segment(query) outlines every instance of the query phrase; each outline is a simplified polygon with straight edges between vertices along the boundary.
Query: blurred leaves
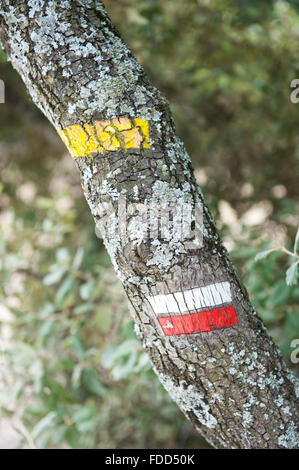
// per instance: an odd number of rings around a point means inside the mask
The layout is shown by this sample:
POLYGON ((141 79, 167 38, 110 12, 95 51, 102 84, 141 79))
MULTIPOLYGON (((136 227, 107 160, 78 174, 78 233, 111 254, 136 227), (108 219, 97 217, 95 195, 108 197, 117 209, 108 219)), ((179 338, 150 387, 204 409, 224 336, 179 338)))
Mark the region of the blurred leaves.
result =
POLYGON ((286 254, 292 258, 292 259, 296 259, 286 271, 286 284, 289 286, 293 286, 297 284, 298 278, 298 269, 299 257, 297 251, 299 236, 299 229, 298 227, 296 234, 294 245, 293 252, 289 251, 287 248, 283 247, 274 248, 263 251, 259 253, 255 256, 255 262, 265 258, 271 253, 279 251, 286 254))
POLYGON ((292 286, 297 284, 298 278, 298 261, 294 263, 288 268, 288 269, 286 273, 286 281, 287 285, 292 286))
MULTIPOLYGON (((54 195, 51 204, 40 204, 40 198, 31 201, 31 210, 29 216, 25 206, 16 201, 15 207, 7 209, 10 216, 1 228, 1 277, 0 304, 6 305, 11 314, 9 326, 13 336, 6 347, 4 381, 0 397, 0 411, 9 415, 21 409, 22 424, 28 431, 35 446, 41 448, 60 446, 78 448, 172 446, 185 419, 162 388, 151 369, 149 361, 134 333, 133 323, 128 314, 126 301, 118 280, 107 260, 101 241, 93 234, 91 218, 87 225, 78 211, 86 211, 79 190, 74 202, 76 217, 64 226, 65 213, 57 211, 57 200, 54 195), (161 419, 153 422, 150 417, 159 414, 159 407, 169 409, 168 414, 161 413, 161 419), (158 429, 162 424, 164 430, 162 434, 158 429)), ((190 439, 197 443, 197 439, 191 430, 190 439)), ((28 440, 23 437, 22 446, 28 447, 28 440)), ((4 327, 5 323, 0 323, 0 328, 4 327)))
POLYGON ((299 144, 297 128, 298 107, 290 103, 290 82, 299 76, 299 54, 298 50, 299 12, 298 1, 225 0, 219 1, 192 0, 171 2, 167 0, 120 0, 116 2, 106 0, 105 4, 126 41, 131 46, 153 81, 165 94, 171 104, 179 134, 185 142, 195 167, 199 165, 210 173, 204 189, 208 197, 220 199, 229 192, 231 201, 241 208, 247 201, 240 201, 241 182, 251 182, 254 186, 254 198, 261 199, 268 196, 273 186, 279 183, 287 186, 290 199, 298 195, 298 154, 299 144))

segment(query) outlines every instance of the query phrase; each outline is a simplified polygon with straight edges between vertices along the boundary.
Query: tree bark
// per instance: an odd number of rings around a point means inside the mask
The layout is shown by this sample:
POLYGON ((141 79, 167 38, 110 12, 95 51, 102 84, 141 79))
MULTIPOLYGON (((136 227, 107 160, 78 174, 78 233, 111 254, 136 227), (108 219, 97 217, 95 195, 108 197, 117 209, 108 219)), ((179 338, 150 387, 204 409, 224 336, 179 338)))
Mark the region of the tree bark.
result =
POLYGON ((80 172, 83 191, 98 229, 101 233, 113 264, 128 296, 137 334, 148 353, 160 381, 198 431, 216 448, 298 448, 296 391, 299 382, 289 371, 253 307, 220 239, 201 192, 195 181, 190 161, 184 146, 177 136, 167 102, 160 92, 150 84, 142 69, 113 26, 101 2, 89 0, 26 0, 3 0, 0 9, 0 39, 13 65, 20 74, 34 101, 54 126, 68 147, 80 172), (194 237, 191 245, 171 230, 163 237, 157 227, 148 234, 144 220, 140 220, 140 208, 146 208, 147 212, 160 211, 154 222, 161 219, 161 206, 173 208, 170 226, 174 227, 175 217, 181 222, 183 207, 202 208, 203 221, 192 215, 194 237), (125 236, 120 221, 126 211, 127 222, 125 236))

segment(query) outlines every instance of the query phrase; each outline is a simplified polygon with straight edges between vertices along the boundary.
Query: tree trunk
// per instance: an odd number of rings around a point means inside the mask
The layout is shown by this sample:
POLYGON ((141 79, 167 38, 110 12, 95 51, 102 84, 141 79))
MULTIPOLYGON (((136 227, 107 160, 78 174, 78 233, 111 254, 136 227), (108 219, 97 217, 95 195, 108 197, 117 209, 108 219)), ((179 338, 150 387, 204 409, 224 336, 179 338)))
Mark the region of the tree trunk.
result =
POLYGON ((102 3, 96 0, 26 0, 3 0, 0 9, 0 37, 13 65, 21 75, 34 101, 55 127, 72 154, 81 176, 83 190, 96 224, 130 302, 136 332, 148 353, 160 381, 195 427, 213 446, 223 448, 298 448, 296 413, 296 379, 288 371, 283 360, 256 313, 219 237, 200 190, 195 181, 190 161, 184 146, 177 136, 166 99, 148 81, 143 70, 121 39, 108 17, 102 3), (170 211, 169 224, 164 226, 160 221, 170 211), (192 224, 192 233, 188 234, 186 219, 192 224))

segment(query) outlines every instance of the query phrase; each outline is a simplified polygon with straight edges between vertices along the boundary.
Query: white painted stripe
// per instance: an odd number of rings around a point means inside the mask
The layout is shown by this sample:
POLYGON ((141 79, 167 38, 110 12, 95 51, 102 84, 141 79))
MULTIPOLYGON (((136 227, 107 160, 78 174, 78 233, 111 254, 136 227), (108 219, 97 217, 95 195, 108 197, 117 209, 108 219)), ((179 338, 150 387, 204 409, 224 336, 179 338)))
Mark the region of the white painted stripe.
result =
POLYGON ((203 287, 199 287, 184 291, 164 295, 150 296, 148 299, 155 313, 159 315, 168 313, 177 314, 187 313, 194 310, 206 307, 212 307, 231 302, 232 300, 229 282, 220 282, 203 287))

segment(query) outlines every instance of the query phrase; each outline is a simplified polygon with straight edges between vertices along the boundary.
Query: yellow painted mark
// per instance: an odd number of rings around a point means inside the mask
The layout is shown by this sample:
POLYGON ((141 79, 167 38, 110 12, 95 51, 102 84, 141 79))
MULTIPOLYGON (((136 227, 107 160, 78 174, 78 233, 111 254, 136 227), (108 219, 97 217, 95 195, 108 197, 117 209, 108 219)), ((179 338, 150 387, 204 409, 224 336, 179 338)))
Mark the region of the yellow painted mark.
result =
POLYGON ((117 118, 110 121, 95 121, 91 124, 78 125, 74 125, 58 131, 61 138, 74 158, 81 157, 92 157, 92 154, 98 152, 124 150, 132 148, 150 148, 149 137, 149 122, 139 118, 117 118))

